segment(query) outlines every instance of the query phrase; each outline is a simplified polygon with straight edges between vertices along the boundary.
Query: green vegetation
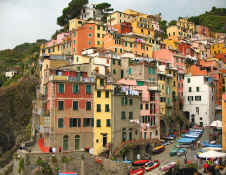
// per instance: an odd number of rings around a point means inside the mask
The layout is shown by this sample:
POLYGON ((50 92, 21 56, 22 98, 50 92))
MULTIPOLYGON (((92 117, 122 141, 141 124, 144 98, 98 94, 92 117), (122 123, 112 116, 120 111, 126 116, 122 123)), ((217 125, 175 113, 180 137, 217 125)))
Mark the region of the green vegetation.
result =
POLYGON ((19 170, 18 168, 18 171, 20 175, 21 173, 24 169, 24 160, 25 159, 21 158, 18 163, 19 170))
POLYGON ((162 36, 160 36, 164 39, 168 37, 168 34, 167 36, 166 31, 168 26, 167 25, 167 21, 166 20, 162 20, 161 22, 160 20, 159 26, 160 24, 160 28, 162 31, 162 36))
POLYGON ((96 5, 96 9, 102 10, 101 11, 103 15, 102 21, 105 22, 107 22, 107 17, 110 11, 111 12, 115 9, 111 8, 111 4, 104 2, 102 3, 100 3, 96 5))
POLYGON ((173 20, 169 22, 168 26, 176 25, 177 21, 175 20, 173 20))
POLYGON ((88 3, 88 0, 72 0, 68 5, 68 7, 64 8, 61 16, 57 18, 57 24, 60 26, 65 28, 65 26, 67 26, 69 22, 69 20, 80 16, 80 12, 83 6, 88 3))
POLYGON ((220 8, 212 7, 212 8, 209 12, 205 12, 205 13, 198 16, 193 16, 189 18, 190 21, 195 23, 197 25, 201 25, 209 27, 211 31, 223 33, 226 33, 226 8, 220 8))

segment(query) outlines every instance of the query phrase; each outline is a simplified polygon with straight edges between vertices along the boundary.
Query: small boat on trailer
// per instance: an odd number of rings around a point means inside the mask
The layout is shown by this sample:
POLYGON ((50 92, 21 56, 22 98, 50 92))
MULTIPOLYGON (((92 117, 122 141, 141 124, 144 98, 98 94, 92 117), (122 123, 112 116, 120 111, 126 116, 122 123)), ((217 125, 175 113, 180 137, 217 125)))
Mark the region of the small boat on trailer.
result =
POLYGON ((160 146, 158 146, 153 149, 152 152, 155 154, 163 152, 165 149, 166 148, 162 145, 160 146))
POLYGON ((146 162, 147 163, 151 160, 138 160, 133 162, 132 161, 132 166, 144 166, 146 162))
POLYGON ((146 171, 151 171, 151 170, 156 168, 160 165, 160 161, 158 160, 153 160, 155 161, 151 161, 147 163, 146 163, 144 167, 146 171))

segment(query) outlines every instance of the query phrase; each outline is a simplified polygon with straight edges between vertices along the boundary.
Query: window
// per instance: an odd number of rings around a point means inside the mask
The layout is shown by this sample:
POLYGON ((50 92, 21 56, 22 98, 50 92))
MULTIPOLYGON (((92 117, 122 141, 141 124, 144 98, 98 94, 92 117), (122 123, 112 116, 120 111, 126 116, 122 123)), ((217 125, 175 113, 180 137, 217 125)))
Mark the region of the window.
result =
POLYGON ((144 140, 146 140, 147 132, 144 132, 144 140))
POLYGON ((113 70, 113 74, 116 74, 116 70, 114 68, 113 70))
POLYGON ((97 112, 101 112, 101 104, 97 104, 97 112))
POLYGON ((190 78, 187 78, 187 83, 190 83, 190 78))
POLYGON ((127 42, 125 42, 125 47, 127 47, 127 42))
POLYGON ((92 118, 84 118, 83 121, 83 126, 86 127, 93 127, 94 121, 94 119, 92 118))
POLYGON ((63 128, 64 126, 64 119, 62 118, 58 118, 58 128, 63 128))
POLYGON ((92 37, 92 33, 90 33, 87 35, 91 38, 92 37))
POLYGON ((132 140, 132 128, 129 128, 129 140, 132 140))
POLYGON ((192 92, 192 87, 189 87, 189 92, 192 92))
POLYGON ((195 101, 201 101, 201 96, 195 96, 195 101))
POLYGON ((110 127, 111 126, 110 119, 106 119, 106 127, 110 127))
POLYGON ((96 127, 101 127, 101 120, 99 119, 97 120, 96 121, 96 127))
POLYGON ((97 97, 100 98, 101 96, 101 91, 99 90, 97 90, 97 97))
POLYGON ((105 91, 105 97, 108 98, 109 96, 109 91, 105 91))
POLYGON ((94 28, 91 26, 90 25, 89 30, 92 30, 94 28))
POLYGON ((63 150, 68 150, 68 136, 66 135, 64 136, 63 137, 63 150))
POLYGON ((151 74, 151 68, 149 66, 148 70, 148 74, 151 74))
POLYGON ((126 115, 125 111, 122 111, 121 114, 121 120, 125 120, 126 119, 126 115))
POLYGON ((196 87, 196 91, 199 92, 200 90, 200 88, 198 87, 196 87))
POLYGON ((100 33, 97 33, 97 37, 100 38, 100 33))
POLYGON ((132 120, 133 118, 133 112, 129 112, 129 120, 132 120))
POLYGON ((78 110, 78 101, 73 101, 73 110, 78 110))
POLYGON ((132 68, 129 68, 128 73, 130 76, 132 73, 132 68))
POLYGON ((193 101, 193 96, 188 96, 188 101, 193 101))
POLYGON ((91 110, 91 102, 86 102, 86 110, 88 110, 86 111, 91 110))
POLYGON ((104 86, 104 79, 100 79, 100 86, 104 86))
POLYGON ((79 88, 78 84, 74 84, 73 87, 73 93, 75 94, 79 93, 79 88))
POLYGON ((64 110, 64 101, 58 101, 58 110, 64 110))
POLYGON ((128 103, 128 97, 127 96, 123 96, 121 100, 121 105, 127 105, 128 103))
POLYGON ((80 128, 81 126, 81 119, 79 118, 70 118, 69 123, 69 127, 71 128, 75 127, 80 128))
POLYGON ((143 104, 140 104, 140 109, 143 110, 143 104))
POLYGON ((86 94, 91 94, 91 85, 86 85, 86 94))
POLYGON ((121 60, 118 60, 118 65, 121 65, 121 60))
POLYGON ((121 47, 120 49, 120 53, 124 52, 123 51, 121 47))
POLYGON ((105 104, 105 112, 109 112, 110 111, 109 104, 105 104))
POLYGON ((122 128, 122 141, 125 142, 126 140, 126 128, 122 128))
POLYGON ((145 104, 145 109, 148 110, 149 108, 149 104, 145 104))
POLYGON ((115 52, 117 53, 117 48, 115 48, 115 52))
POLYGON ((132 105, 133 105, 133 99, 129 99, 129 104, 132 105))
POLYGON ((132 43, 130 43, 130 48, 132 48, 132 43))
POLYGON ((97 29, 100 30, 100 25, 99 26, 98 24, 97 29))
POLYGON ((100 45, 100 41, 97 41, 97 45, 100 45))
POLYGON ((58 92, 59 94, 63 94, 64 92, 64 84, 63 83, 59 83, 58 86, 58 92))
POLYGON ((73 32, 74 36, 76 36, 76 32, 73 32))
POLYGON ((156 130, 155 134, 157 137, 158 133, 158 130, 156 130))

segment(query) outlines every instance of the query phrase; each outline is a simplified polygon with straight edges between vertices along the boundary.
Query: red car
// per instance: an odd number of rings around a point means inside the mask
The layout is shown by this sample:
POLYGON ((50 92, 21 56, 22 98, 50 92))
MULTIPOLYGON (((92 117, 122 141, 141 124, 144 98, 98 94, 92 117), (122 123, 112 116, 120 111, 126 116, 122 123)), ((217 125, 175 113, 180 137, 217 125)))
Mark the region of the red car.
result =
POLYGON ((138 168, 134 168, 130 169, 130 175, 142 175, 146 172, 145 171, 142 167, 136 167, 138 168))
POLYGON ((153 160, 155 161, 151 161, 145 164, 144 167, 146 171, 150 171, 155 168, 156 168, 160 165, 160 161, 158 160, 153 160))

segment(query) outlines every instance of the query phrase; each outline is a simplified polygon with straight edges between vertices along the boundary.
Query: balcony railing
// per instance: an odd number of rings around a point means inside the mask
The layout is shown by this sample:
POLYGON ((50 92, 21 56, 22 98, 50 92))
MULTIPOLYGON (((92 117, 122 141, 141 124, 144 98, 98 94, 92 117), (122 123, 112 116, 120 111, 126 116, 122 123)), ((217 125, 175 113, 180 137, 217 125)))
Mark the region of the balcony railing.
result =
POLYGON ((52 75, 49 80, 52 81, 67 81, 78 82, 82 82, 86 83, 84 82, 90 83, 94 83, 95 81, 96 80, 92 77, 78 77, 64 76, 56 75, 52 75))

